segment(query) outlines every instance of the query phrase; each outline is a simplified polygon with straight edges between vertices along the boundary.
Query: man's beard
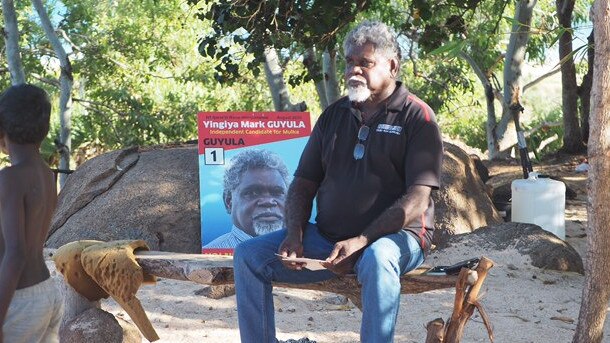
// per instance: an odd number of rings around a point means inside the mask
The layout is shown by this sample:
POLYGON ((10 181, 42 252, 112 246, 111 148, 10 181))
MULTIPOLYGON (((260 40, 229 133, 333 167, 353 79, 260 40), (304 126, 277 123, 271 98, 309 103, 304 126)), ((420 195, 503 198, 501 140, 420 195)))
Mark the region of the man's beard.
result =
POLYGON ((279 220, 275 221, 271 221, 273 222, 265 221, 254 221, 253 224, 254 231, 256 235, 257 236, 273 232, 282 229, 283 225, 283 221, 282 220, 279 220))
POLYGON ((348 96, 349 100, 358 103, 364 102, 370 98, 372 92, 368 88, 365 83, 358 82, 358 83, 350 85, 348 81, 348 96))

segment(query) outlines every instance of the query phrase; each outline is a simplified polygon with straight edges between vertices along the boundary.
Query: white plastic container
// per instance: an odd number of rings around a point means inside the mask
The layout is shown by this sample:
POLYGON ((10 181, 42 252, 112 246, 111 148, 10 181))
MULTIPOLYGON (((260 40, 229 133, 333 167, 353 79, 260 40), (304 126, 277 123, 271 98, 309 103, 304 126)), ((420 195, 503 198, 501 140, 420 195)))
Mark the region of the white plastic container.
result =
POLYGON ((512 201, 512 209, 511 222, 533 223, 539 226, 543 229, 552 233, 563 240, 565 240, 565 194, 566 188, 565 183, 547 178, 541 178, 538 173, 531 172, 528 179, 515 180, 511 183, 512 201))

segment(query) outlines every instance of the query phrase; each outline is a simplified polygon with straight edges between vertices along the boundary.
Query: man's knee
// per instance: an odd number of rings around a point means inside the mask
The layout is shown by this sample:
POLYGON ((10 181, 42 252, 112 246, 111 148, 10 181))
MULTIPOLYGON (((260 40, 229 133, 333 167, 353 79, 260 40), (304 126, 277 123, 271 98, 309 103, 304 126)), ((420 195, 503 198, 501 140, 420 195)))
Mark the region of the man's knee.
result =
POLYGON ((274 243, 267 240, 260 239, 260 237, 256 237, 240 243, 235 247, 233 254, 234 268, 239 268, 239 264, 252 265, 257 265, 265 261, 274 256, 274 254, 277 250, 274 243))
POLYGON ((399 257, 387 250, 380 247, 371 246, 364 251, 359 264, 359 270, 366 271, 385 271, 398 274, 399 275, 400 271, 399 262, 399 257))

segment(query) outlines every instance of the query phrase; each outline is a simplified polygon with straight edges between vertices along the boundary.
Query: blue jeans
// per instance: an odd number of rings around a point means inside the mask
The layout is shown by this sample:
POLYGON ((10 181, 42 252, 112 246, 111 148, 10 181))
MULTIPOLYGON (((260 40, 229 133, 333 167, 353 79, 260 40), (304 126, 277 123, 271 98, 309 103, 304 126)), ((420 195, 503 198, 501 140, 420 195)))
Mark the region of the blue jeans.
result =
MULTIPOLYGON (((237 246, 234 252, 234 268, 239 328, 242 343, 276 343, 274 312, 272 293, 272 282, 299 283, 311 283, 327 280, 337 276, 328 270, 311 271, 304 269, 299 271, 285 268, 275 255, 286 234, 285 230, 281 230, 245 241, 237 246)), ((402 231, 382 237, 367 247, 357 261, 354 269, 361 287, 362 305, 361 342, 369 343, 393 342, 394 331, 400 300, 400 275, 414 269, 424 261, 424 255, 416 239, 406 231, 402 231)), ((334 247, 334 243, 321 236, 315 225, 309 224, 303 234, 304 257, 326 259, 334 247)))

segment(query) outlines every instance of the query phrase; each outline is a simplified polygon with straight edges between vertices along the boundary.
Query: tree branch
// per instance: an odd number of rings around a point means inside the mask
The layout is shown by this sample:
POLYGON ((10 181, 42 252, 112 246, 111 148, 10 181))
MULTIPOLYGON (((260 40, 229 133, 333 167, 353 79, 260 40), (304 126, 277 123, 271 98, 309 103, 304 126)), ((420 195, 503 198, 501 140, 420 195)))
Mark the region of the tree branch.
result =
POLYGON ((139 75, 147 75, 154 78, 163 79, 178 79, 182 77, 170 76, 165 76, 159 75, 144 71, 138 70, 126 65, 119 61, 112 58, 109 58, 109 60, 118 66, 122 69, 127 70, 134 72, 139 75))
POLYGON ((543 80, 561 71, 561 68, 559 67, 547 73, 540 76, 527 84, 523 87, 523 89, 522 93, 525 93, 527 90, 543 80))
POLYGON ((72 50, 79 51, 80 53, 81 49, 77 46, 75 45, 67 35, 67 33, 62 29, 56 29, 56 32, 60 33, 63 38, 69 43, 72 49, 72 50))
POLYGON ((458 55, 466 61, 471 67, 481 82, 485 85, 486 85, 490 83, 487 76, 476 62, 470 55, 463 51, 460 51, 458 55))
POLYGON ((36 73, 31 73, 30 75, 37 80, 55 87, 60 88, 60 84, 59 80, 55 79, 46 78, 36 73))
MULTIPOLYGON (((77 98, 73 98, 72 100, 79 103, 83 104, 87 104, 99 107, 102 107, 107 109, 122 117, 126 116, 127 114, 123 112, 121 112, 105 104, 91 101, 77 98)), ((91 108, 92 107, 86 106, 87 108, 91 108)))

